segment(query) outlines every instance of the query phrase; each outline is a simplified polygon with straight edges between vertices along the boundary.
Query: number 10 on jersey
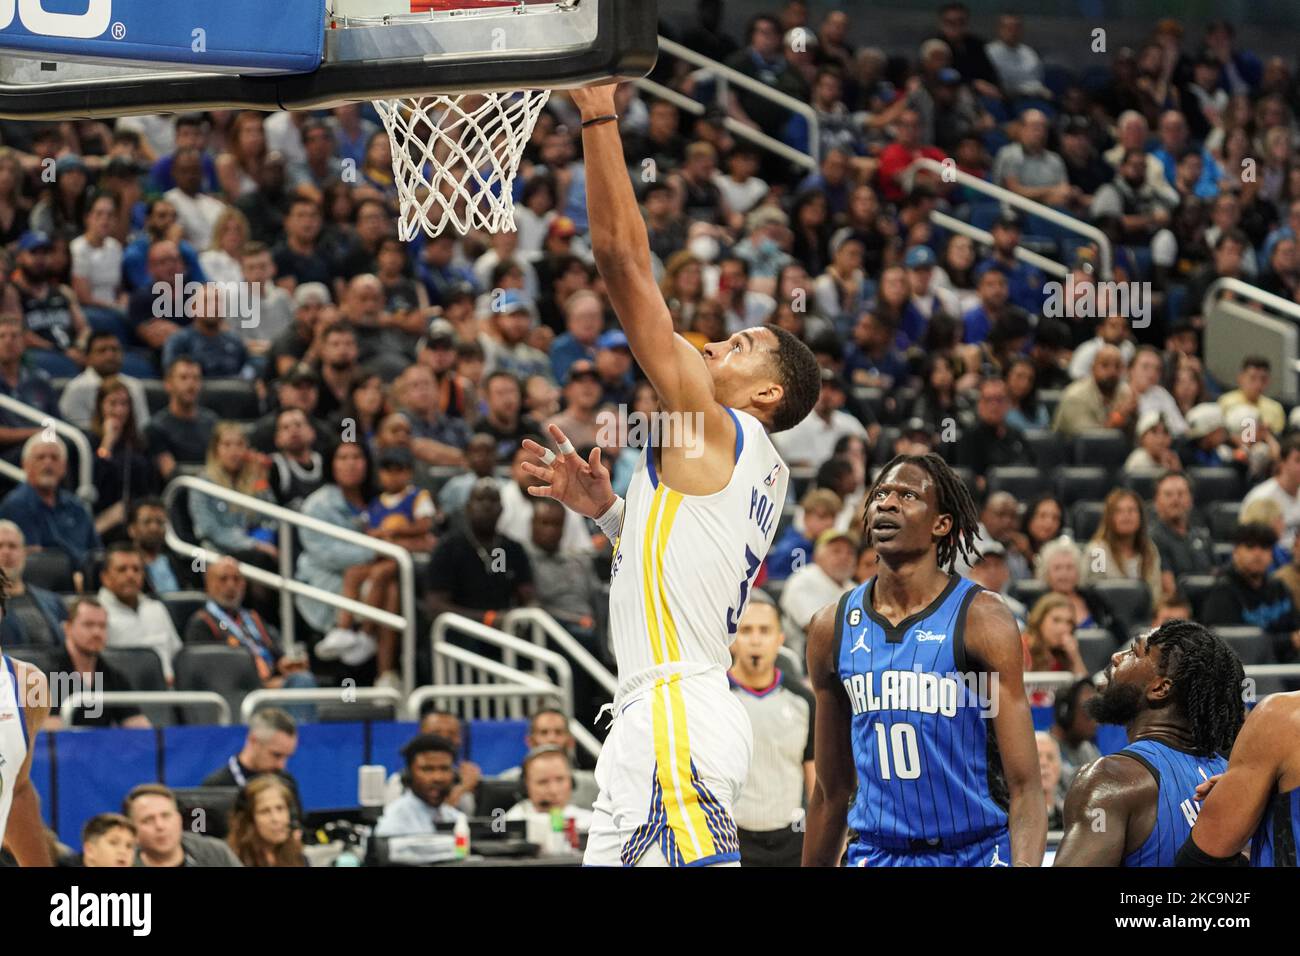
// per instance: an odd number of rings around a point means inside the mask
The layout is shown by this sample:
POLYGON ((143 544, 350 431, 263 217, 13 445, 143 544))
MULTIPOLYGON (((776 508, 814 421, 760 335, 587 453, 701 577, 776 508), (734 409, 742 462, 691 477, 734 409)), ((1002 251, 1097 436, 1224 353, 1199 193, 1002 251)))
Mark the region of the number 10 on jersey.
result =
POLYGON ((887 728, 882 722, 878 721, 873 725, 876 734, 881 778, 885 780, 895 779, 908 780, 918 779, 921 774, 921 765, 916 730, 912 725, 904 722, 895 723, 887 728))

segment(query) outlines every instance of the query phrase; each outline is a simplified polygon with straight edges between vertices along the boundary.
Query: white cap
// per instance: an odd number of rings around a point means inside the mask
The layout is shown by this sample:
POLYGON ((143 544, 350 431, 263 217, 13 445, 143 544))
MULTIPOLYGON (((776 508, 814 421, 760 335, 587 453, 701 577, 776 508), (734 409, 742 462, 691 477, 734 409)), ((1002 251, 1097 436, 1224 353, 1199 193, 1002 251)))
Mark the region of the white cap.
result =
POLYGON ((1143 413, 1139 418, 1135 429, 1136 437, 1140 439, 1145 433, 1158 425, 1163 423, 1163 418, 1160 412, 1154 410, 1143 413))
POLYGON ((1242 403, 1232 407, 1224 416, 1225 425, 1231 434, 1241 436, 1247 427, 1248 421, 1252 430, 1257 430, 1259 424, 1262 420, 1259 408, 1253 404, 1242 403))
POLYGON ((1196 405, 1187 413, 1186 418, 1188 426, 1187 434, 1190 438, 1197 439, 1202 438, 1225 426, 1223 413, 1217 403, 1207 402, 1196 405))

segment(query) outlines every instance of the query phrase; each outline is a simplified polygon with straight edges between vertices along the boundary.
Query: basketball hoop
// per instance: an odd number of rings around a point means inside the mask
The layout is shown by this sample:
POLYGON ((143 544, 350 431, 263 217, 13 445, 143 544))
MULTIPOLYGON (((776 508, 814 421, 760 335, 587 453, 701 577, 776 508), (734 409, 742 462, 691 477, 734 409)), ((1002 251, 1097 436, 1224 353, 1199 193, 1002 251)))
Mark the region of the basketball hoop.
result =
POLYGON ((374 101, 388 132, 396 187, 400 202, 399 237, 411 242, 421 230, 433 238, 450 226, 462 235, 476 228, 493 233, 515 231, 513 191, 519 164, 541 111, 549 99, 550 90, 524 90, 511 92, 424 96, 374 101))

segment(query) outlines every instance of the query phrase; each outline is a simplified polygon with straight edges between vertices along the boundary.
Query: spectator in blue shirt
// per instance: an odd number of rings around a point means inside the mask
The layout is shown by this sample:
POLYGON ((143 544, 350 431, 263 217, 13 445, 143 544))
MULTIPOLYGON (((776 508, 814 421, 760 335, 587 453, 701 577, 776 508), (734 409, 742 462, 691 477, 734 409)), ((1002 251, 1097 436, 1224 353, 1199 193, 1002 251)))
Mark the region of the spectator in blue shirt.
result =
POLYGON ((817 488, 808 492, 800 503, 801 512, 774 543, 767 559, 767 578, 771 581, 782 581, 811 560, 816 539, 824 532, 832 528, 843 505, 842 500, 834 491, 826 488, 817 488))
POLYGON ((596 293, 584 289, 573 293, 563 304, 567 331, 556 338, 550 350, 553 378, 557 381, 564 381, 565 374, 570 366, 580 359, 595 360, 597 344, 604 324, 604 309, 602 301, 596 293))
POLYGON ((209 283, 196 297, 193 304, 194 320, 192 325, 177 332, 167 340, 163 350, 163 366, 168 369, 176 359, 183 357, 191 358, 198 363, 205 378, 244 378, 250 380, 256 376, 256 371, 250 363, 247 348, 240 336, 224 327, 224 313, 238 310, 237 296, 230 290, 209 283))
POLYGON ((1010 301, 1034 315, 1040 313, 1043 305, 1043 294, 1044 276, 1039 270, 1018 260, 1015 255, 1015 251, 1021 240, 1021 223, 1019 215, 1008 209, 993 223, 990 231, 993 238, 992 254, 980 264, 996 263, 1007 277, 1010 301))
POLYGON ((456 754, 452 743, 444 738, 430 734, 421 734, 405 745, 401 752, 406 765, 404 777, 406 788, 400 797, 386 805, 375 829, 375 836, 387 837, 434 833, 438 824, 451 824, 464 815, 447 801, 456 781, 456 754))
MULTIPOLYGON (((152 269, 150 254, 153 245, 164 240, 170 240, 176 243, 187 279, 201 282, 206 280, 197 252, 189 243, 181 239, 182 231, 176 209, 169 200, 158 198, 148 205, 143 234, 128 244, 124 250, 122 267, 124 283, 131 290, 149 290, 156 279, 151 273, 152 269)), ((170 275, 166 281, 173 281, 170 275)))
POLYGON ((216 193, 218 185, 215 164, 211 156, 206 153, 207 137, 203 118, 196 113, 178 117, 175 124, 175 150, 170 154, 162 157, 153 165, 150 175, 151 190, 160 194, 174 188, 176 184, 172 176, 172 166, 177 153, 187 149, 198 149, 203 153, 201 162, 202 170, 201 191, 205 193, 216 193))
POLYGON ((0 518, 12 521, 21 529, 29 547, 60 550, 69 556, 74 568, 82 566, 89 553, 102 546, 88 510, 78 498, 61 487, 67 470, 67 452, 61 440, 38 433, 27 440, 23 447, 22 462, 26 480, 0 501, 0 518))

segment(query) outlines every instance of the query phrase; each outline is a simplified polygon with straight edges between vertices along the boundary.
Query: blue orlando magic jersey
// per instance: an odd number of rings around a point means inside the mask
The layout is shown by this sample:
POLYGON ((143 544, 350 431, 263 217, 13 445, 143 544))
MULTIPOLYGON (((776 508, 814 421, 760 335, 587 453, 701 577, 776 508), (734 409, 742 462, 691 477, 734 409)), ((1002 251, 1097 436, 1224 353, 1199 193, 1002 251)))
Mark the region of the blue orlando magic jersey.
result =
POLYGON ((1155 778, 1158 789, 1157 816, 1151 833, 1141 847, 1125 856, 1122 865, 1128 867, 1172 867, 1178 851, 1190 834, 1201 805, 1194 798, 1196 787, 1213 775, 1223 773, 1227 768, 1227 759, 1216 755, 1209 757, 1194 755, 1152 740, 1138 740, 1117 752, 1141 762, 1155 778))
POLYGON ((1297 845, 1300 841, 1300 787, 1287 792, 1274 794, 1252 839, 1251 846, 1250 864, 1254 867, 1297 867, 1297 845))
POLYGON ((837 613, 838 671, 852 708, 851 739, 859 786, 847 821, 863 843, 903 851, 966 845, 1007 827, 1005 781, 988 720, 996 698, 988 675, 973 674, 967 665, 963 637, 967 607, 982 588, 963 578, 955 576, 928 608, 903 620, 896 629, 874 611, 872 600, 874 577, 845 595, 837 613))

